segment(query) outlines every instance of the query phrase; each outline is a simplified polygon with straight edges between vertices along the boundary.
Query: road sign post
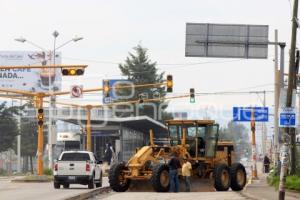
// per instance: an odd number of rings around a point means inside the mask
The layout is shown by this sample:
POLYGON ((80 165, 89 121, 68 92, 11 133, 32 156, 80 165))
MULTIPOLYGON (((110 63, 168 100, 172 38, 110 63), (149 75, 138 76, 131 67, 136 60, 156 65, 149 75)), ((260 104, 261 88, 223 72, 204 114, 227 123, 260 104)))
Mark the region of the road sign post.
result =
POLYGON ((252 172, 252 176, 253 180, 258 178, 257 173, 257 161, 256 142, 256 131, 255 122, 267 122, 268 120, 268 107, 233 107, 233 121, 246 122, 250 122, 252 139, 252 166, 251 168, 252 172))
POLYGON ((257 179, 258 178, 257 173, 257 163, 256 146, 255 128, 255 119, 254 110, 252 107, 251 112, 251 120, 250 125, 251 123, 252 140, 252 168, 251 166, 252 170, 252 177, 253 179, 257 179))

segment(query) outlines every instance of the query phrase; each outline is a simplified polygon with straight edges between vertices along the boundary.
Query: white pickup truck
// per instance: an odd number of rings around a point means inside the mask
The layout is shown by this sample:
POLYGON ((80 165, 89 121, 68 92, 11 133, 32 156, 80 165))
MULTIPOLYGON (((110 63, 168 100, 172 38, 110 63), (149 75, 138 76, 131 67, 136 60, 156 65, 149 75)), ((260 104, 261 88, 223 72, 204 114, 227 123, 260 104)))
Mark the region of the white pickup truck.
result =
POLYGON ((55 162, 54 167, 54 188, 59 189, 61 184, 65 188, 69 188, 70 184, 79 184, 88 185, 88 189, 93 189, 95 185, 97 187, 102 187, 102 161, 97 161, 93 153, 88 151, 63 151, 59 157, 58 161, 55 162))

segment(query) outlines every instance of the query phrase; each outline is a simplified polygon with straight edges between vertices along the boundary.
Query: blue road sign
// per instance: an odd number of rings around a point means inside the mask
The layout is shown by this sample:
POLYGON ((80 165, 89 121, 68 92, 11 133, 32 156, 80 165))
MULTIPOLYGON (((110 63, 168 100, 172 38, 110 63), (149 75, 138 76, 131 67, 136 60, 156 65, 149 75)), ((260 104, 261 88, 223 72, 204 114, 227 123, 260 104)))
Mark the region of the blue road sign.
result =
POLYGON ((118 96, 118 92, 113 88, 115 87, 117 87, 119 83, 120 85, 124 84, 123 85, 125 84, 128 85, 132 84, 132 82, 124 79, 110 79, 109 82, 109 86, 112 87, 112 88, 109 92, 109 97, 103 97, 103 103, 106 104, 112 103, 117 100, 120 99, 124 98, 124 96, 118 96))
POLYGON ((296 114, 294 109, 292 108, 281 108, 279 115, 279 126, 282 127, 295 127, 296 125, 296 114))
POLYGON ((267 122, 268 120, 268 114, 269 112, 268 107, 233 107, 233 121, 236 121, 247 122, 251 121, 251 114, 252 108, 254 111, 254 118, 256 122, 267 122))

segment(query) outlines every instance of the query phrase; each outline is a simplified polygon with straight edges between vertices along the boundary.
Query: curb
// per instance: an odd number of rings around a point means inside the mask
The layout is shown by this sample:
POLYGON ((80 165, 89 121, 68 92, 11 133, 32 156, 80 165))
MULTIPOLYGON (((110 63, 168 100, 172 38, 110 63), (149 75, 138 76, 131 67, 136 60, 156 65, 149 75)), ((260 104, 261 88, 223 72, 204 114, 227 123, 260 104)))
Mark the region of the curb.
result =
POLYGON ((11 182, 18 183, 39 183, 48 182, 52 182, 52 180, 11 180, 11 182))
POLYGON ((112 189, 108 186, 105 187, 97 188, 90 191, 86 192, 70 197, 65 198, 64 200, 83 200, 91 198, 100 194, 107 193, 109 193, 111 190, 112 189))
POLYGON ((26 176, 28 177, 24 176, 26 177, 16 177, 12 179, 11 178, 11 182, 18 183, 35 183, 52 182, 53 180, 53 178, 52 177, 44 176, 26 176))
POLYGON ((249 199, 256 200, 266 200, 261 198, 262 197, 257 197, 253 195, 248 194, 250 193, 245 192, 241 191, 243 192, 240 192, 241 196, 245 197, 249 199))

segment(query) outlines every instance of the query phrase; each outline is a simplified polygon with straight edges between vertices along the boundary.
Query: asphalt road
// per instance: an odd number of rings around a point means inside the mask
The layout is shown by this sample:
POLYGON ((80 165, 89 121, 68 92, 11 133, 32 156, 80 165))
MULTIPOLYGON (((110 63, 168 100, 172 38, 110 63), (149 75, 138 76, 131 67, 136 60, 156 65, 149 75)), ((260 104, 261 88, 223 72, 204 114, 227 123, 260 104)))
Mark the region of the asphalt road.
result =
MULTIPOLYGON (((60 200, 88 191, 87 186, 74 184, 75 185, 70 185, 70 189, 63 189, 61 186, 61 189, 53 189, 53 182, 43 183, 17 183, 11 182, 9 178, 0 178, 0 199, 3 200, 56 200, 60 200)), ((103 186, 108 186, 108 180, 105 176, 103 179, 103 186)))

